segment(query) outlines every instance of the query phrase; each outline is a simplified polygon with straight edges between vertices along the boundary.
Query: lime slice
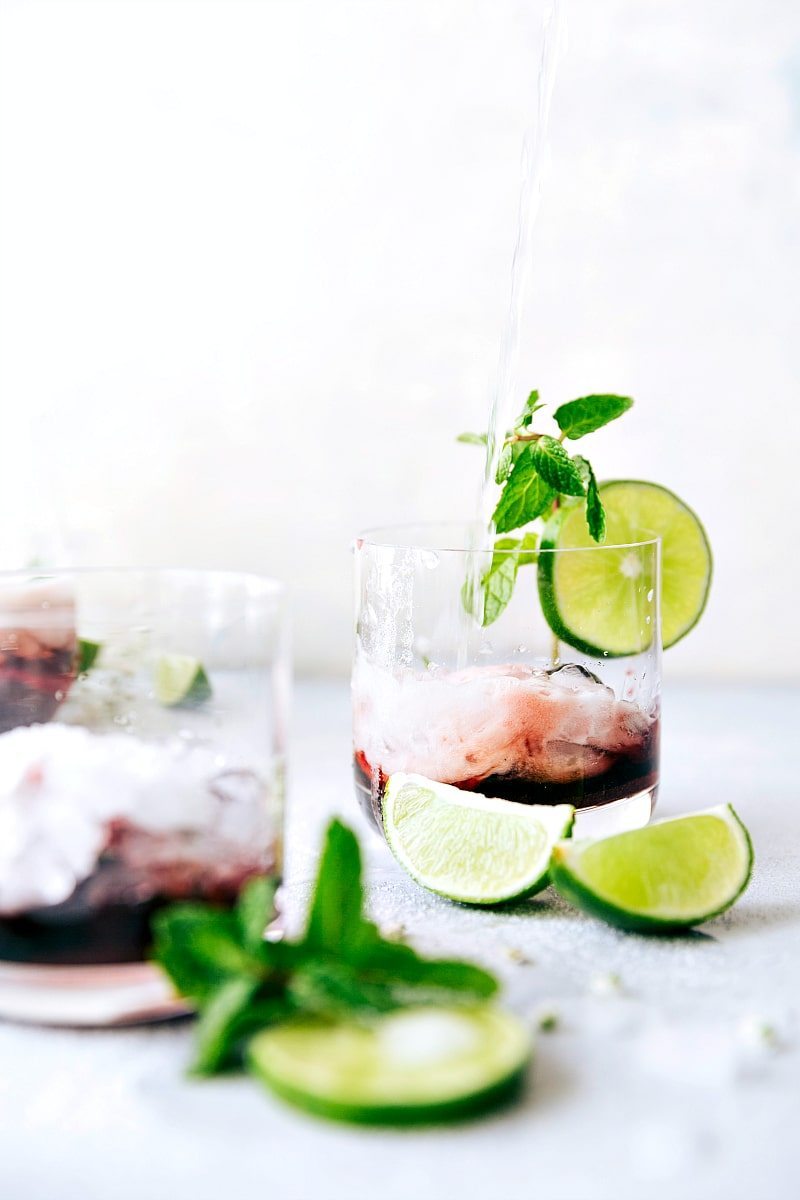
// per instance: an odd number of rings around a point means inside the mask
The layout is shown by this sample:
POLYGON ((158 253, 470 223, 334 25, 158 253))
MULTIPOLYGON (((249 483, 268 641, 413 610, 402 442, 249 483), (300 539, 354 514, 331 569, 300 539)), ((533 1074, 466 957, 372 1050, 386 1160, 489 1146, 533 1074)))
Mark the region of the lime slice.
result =
POLYGON ((366 1024, 301 1021, 274 1026, 257 1035, 250 1044, 248 1056, 251 1067, 276 1094, 307 1111, 334 1119, 371 1124, 418 1124, 450 1120, 482 1111, 511 1098, 519 1089, 532 1049, 531 1034, 518 1018, 489 1005, 460 1008, 414 1007, 383 1015, 366 1024))
POLYGON ((396 773, 388 778, 382 805, 384 829, 389 846, 400 864, 420 885, 449 899, 473 905, 492 905, 534 894, 548 884, 548 869, 552 847, 558 839, 568 836, 574 820, 574 809, 568 805, 526 805, 467 792, 417 775, 396 773))
MULTIPOLYGON (((662 640, 665 648, 675 644, 692 629, 701 616, 707 600, 712 574, 712 557, 706 533, 694 512, 672 492, 658 485, 636 481, 610 481, 599 486, 607 520, 605 545, 611 548, 606 553, 569 555, 541 554, 539 558, 539 593, 546 619, 559 638, 587 654, 612 657, 642 652, 650 643, 649 629, 642 619, 642 584, 636 573, 642 564, 628 551, 614 547, 661 537, 661 594, 662 640)), ((566 505, 545 532, 541 549, 594 548, 586 523, 583 503, 566 505)))
POLYGON ((155 673, 155 694, 159 702, 165 706, 194 705, 200 704, 210 698, 212 691, 208 677, 200 661, 190 655, 174 654, 165 654, 160 657, 156 664, 155 673))
POLYGON ((703 922, 729 908, 745 889, 752 871, 753 855, 749 834, 729 804, 687 816, 658 822, 641 829, 598 840, 582 839, 560 843, 554 849, 550 875, 558 891, 577 907, 623 929, 654 932, 683 929, 703 922))

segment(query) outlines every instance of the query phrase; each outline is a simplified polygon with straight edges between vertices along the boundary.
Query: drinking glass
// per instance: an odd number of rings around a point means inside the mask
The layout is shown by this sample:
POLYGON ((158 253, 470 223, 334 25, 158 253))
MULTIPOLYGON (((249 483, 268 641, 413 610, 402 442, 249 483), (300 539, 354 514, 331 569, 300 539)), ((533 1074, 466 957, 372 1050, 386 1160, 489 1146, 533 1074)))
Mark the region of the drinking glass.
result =
POLYGON ((151 916, 171 901, 202 900, 229 908, 252 875, 280 876, 281 868, 289 662, 283 586, 251 574, 178 570, 63 570, 38 577, 17 573, 0 575, 0 1016, 64 1024, 102 1024, 165 1016, 181 1007, 160 972, 148 962, 151 916))
POLYGON ((515 550, 516 584, 507 606, 493 623, 483 626, 470 599, 492 565, 492 550, 476 550, 476 531, 468 526, 416 525, 370 530, 355 542, 356 632, 352 682, 355 788, 363 810, 380 830, 384 782, 392 772, 411 772, 468 790, 523 803, 575 805, 577 834, 609 833, 641 826, 649 821, 658 788, 660 702, 659 541, 576 549, 515 550), (592 643, 602 629, 604 645, 592 643))

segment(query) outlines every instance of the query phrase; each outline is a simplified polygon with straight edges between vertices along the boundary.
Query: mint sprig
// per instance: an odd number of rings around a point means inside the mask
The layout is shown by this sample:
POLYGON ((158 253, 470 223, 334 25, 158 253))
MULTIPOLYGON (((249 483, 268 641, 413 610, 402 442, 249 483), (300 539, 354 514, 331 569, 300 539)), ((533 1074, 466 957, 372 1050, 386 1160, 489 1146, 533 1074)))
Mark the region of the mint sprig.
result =
POLYGON ((494 977, 477 966, 456 960, 431 960, 418 955, 411 946, 383 938, 375 924, 365 917, 361 856, 355 835, 336 819, 328 827, 304 934, 299 940, 265 941, 264 930, 273 913, 274 884, 265 878, 255 878, 244 889, 234 911, 223 911, 209 904, 176 904, 154 917, 154 959, 168 975, 176 989, 199 1009, 193 1073, 207 1076, 241 1064, 244 1046, 253 1034, 268 1025, 302 1016, 357 1019, 414 1003, 451 1003, 488 997, 498 989, 494 977))
POLYGON ((559 441, 548 435, 543 435, 533 444, 531 459, 534 467, 543 480, 559 494, 571 496, 584 496, 586 489, 580 470, 559 441))
POLYGON ((540 476, 532 455, 533 443, 516 442, 516 446, 521 448, 521 452, 512 466, 493 514, 493 523, 497 534, 510 533, 532 522, 551 509, 556 497, 556 491, 540 476))
POLYGON ((538 544, 538 535, 529 532, 522 539, 508 538, 496 540, 491 564, 482 581, 484 598, 482 617, 482 624, 486 626, 493 623, 509 603, 514 588, 519 567, 535 561, 538 544))
POLYGON ((607 394, 598 394, 583 397, 560 406, 553 415, 563 435, 571 440, 576 440, 600 428, 622 415, 632 407, 634 401, 629 397, 607 394))
MULTIPOLYGON (((497 460, 495 479, 501 490, 492 518, 494 533, 503 535, 520 530, 558 510, 561 505, 583 500, 590 537, 600 544, 606 537, 606 518, 593 468, 584 455, 570 455, 564 444, 565 440, 577 440, 601 428, 630 409, 632 398, 610 394, 591 394, 563 404, 552 414, 560 432, 558 437, 532 429, 535 414, 542 408, 538 391, 532 391, 505 438, 497 460)), ((496 540, 491 563, 481 577, 482 605, 476 605, 469 580, 462 592, 463 605, 486 626, 497 620, 511 599, 519 567, 536 560, 528 545, 518 552, 527 538, 537 541, 538 535, 531 532, 524 535, 522 541, 504 538, 496 540)), ((486 434, 461 434, 458 441, 485 446, 489 440, 486 434)))

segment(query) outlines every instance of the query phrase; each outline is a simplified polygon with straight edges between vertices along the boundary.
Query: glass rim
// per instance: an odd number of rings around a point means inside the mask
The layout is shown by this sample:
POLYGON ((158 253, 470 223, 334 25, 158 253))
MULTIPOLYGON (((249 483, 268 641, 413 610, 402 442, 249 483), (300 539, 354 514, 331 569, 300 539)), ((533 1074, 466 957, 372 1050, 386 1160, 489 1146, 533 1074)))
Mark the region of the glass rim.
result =
MULTIPOLYGON (((496 550, 491 547, 446 544, 438 544, 444 541, 454 541, 458 538, 432 537, 427 540, 400 537, 401 531, 450 530, 461 532, 463 541, 467 541, 469 529, 477 531, 480 527, 476 522, 423 522, 398 523, 371 527, 364 530, 355 537, 354 545, 357 550, 367 547, 379 550, 420 550, 451 554, 493 554, 496 550)), ((598 543, 587 546, 534 548, 537 554, 562 554, 620 550, 637 550, 660 545, 662 541, 661 536, 623 543, 598 543)), ((528 554, 532 552, 531 548, 517 547, 499 551, 508 554, 528 554)), ((514 531, 501 537, 521 535, 521 531, 514 531)))
POLYGON ((286 596, 288 589, 284 582, 274 577, 254 571, 225 568, 143 566, 69 566, 49 567, 43 565, 23 568, 0 568, 0 584, 14 582, 31 584, 77 577, 118 576, 122 578, 148 577, 181 580, 194 578, 211 582, 239 582, 256 585, 262 596, 280 598, 286 596))

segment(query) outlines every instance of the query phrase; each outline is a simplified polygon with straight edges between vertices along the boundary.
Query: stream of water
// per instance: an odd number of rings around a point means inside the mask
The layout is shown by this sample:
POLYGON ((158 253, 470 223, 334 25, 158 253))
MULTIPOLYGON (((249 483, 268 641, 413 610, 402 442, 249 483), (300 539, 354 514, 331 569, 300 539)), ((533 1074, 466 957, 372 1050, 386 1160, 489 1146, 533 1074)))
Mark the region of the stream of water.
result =
MULTIPOLYGON (((485 552, 492 548, 494 536, 492 517, 497 495, 496 471, 506 431, 522 407, 525 398, 518 385, 520 326, 532 269, 534 228, 539 207, 552 97, 562 43, 563 25, 559 0, 553 0, 548 5, 543 18, 541 49, 534 102, 524 136, 521 160, 521 177, 517 229, 511 269, 510 301, 503 329, 490 409, 484 474, 478 500, 478 518, 468 575, 469 585, 474 596, 481 597, 480 577, 485 561, 485 552)), ((461 641, 460 665, 466 665, 469 634, 474 628, 473 619, 465 614, 464 629, 461 641)))

